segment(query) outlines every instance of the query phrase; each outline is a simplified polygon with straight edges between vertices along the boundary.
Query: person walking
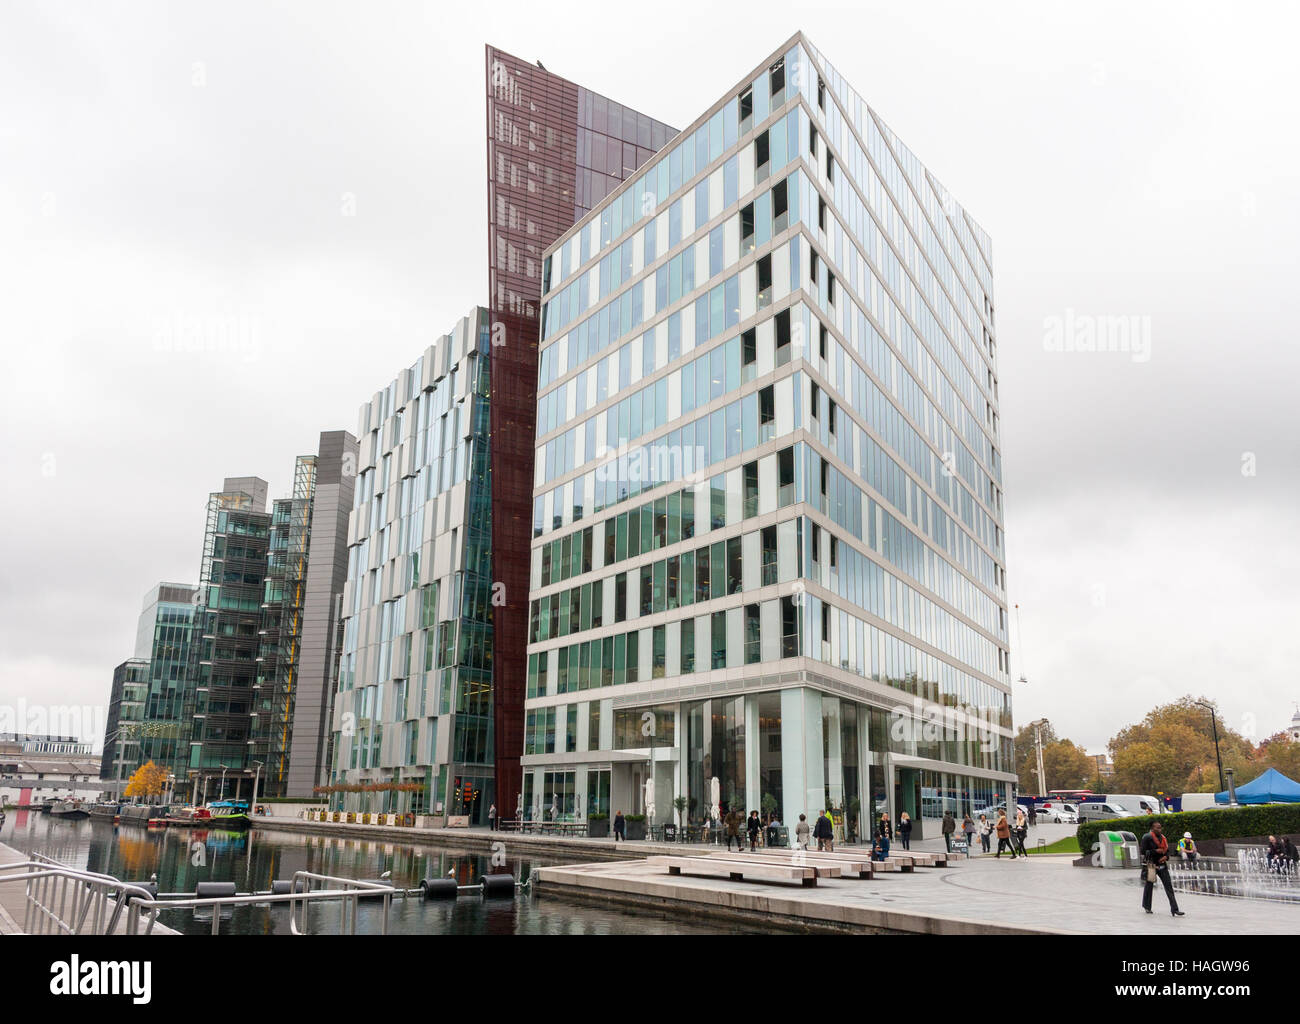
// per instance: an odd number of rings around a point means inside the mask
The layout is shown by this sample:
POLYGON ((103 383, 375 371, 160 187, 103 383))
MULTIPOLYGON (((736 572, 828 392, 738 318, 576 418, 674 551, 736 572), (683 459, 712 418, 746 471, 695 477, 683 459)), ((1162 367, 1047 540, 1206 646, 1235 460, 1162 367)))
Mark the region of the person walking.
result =
POLYGON ((986 814, 980 814, 979 819, 979 830, 982 853, 986 854, 991 852, 991 838, 993 830, 993 825, 988 819, 986 814))
POLYGON ((1018 856, 1027 859, 1027 852, 1024 843, 1028 830, 1028 820, 1023 810, 1017 809, 1016 823, 1012 830, 1012 835, 1015 847, 1018 848, 1018 856))
POLYGON ((497 811, 495 803, 490 805, 488 812, 488 817, 490 830, 497 831, 497 811))
POLYGON ((894 834, 893 829, 888 812, 882 812, 877 829, 877 837, 879 841, 881 852, 881 860, 888 858, 889 854, 890 844, 894 834))
POLYGON ((1037 822, 1037 806, 1035 802, 1029 806, 1029 816, 1028 823, 1030 827, 1035 827, 1037 822))
POLYGON ((951 811, 945 811, 943 816, 941 828, 947 852, 951 853, 951 840, 956 828, 955 819, 951 811))
POLYGON ((817 852, 833 852, 833 825, 824 808, 820 812, 813 829, 813 837, 817 839, 817 852))
POLYGON ((999 811, 995 830, 999 841, 995 858, 999 860, 1004 849, 1010 850, 1012 854, 1012 859, 1015 859, 1015 852, 1010 842, 1011 830, 1004 811, 999 811))
POLYGON ((740 839, 739 832, 742 817, 733 809, 729 809, 724 821, 728 852, 730 852, 733 839, 736 843, 737 852, 743 852, 743 845, 740 839))
POLYGON ((976 831, 976 825, 968 812, 964 817, 962 827, 966 840, 968 857, 973 854, 974 838, 976 831))
POLYGON ((796 843, 796 848, 802 850, 808 849, 811 830, 807 822, 805 814, 801 813, 798 820, 795 831, 796 843))
POLYGON ((1152 894, 1157 877, 1162 883, 1170 904, 1172 916, 1186 916, 1178 907, 1170 876, 1168 864, 1169 852, 1168 839, 1164 836, 1162 822, 1157 819, 1152 822, 1150 831, 1143 836, 1139 847, 1143 868, 1143 894, 1142 907, 1147 914, 1152 914, 1152 894))
POLYGON ((752 810, 747 822, 747 828, 750 852, 756 852, 762 825, 758 810, 752 810))
POLYGON ((910 839, 913 826, 913 823, 908 812, 904 811, 900 813, 900 819, 898 825, 898 834, 904 850, 910 850, 910 839))
POLYGON ((1179 841, 1177 847, 1178 852, 1183 859, 1189 863, 1194 863, 1198 857, 1198 852, 1194 841, 1190 832, 1185 832, 1183 836, 1179 841))
POLYGON ((614 839, 615 842, 622 841, 626 841, 626 821, 623 813, 620 809, 616 814, 613 825, 614 839))

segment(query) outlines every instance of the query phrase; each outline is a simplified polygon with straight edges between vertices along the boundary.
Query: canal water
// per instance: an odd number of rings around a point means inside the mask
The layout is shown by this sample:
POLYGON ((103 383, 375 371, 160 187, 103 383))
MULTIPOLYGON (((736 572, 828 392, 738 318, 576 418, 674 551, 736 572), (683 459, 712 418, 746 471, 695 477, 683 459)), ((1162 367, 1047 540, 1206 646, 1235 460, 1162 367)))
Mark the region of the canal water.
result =
MULTIPOLYGON (((366 838, 344 838, 291 832, 158 829, 114 825, 90 819, 70 823, 34 812, 10 810, 0 833, 0 841, 19 851, 44 854, 68 865, 133 881, 147 881, 156 873, 159 891, 192 894, 200 881, 234 881, 238 892, 268 891, 272 879, 289 879, 298 869, 356 879, 376 879, 387 870, 397 888, 416 888, 425 877, 455 877, 460 884, 474 884, 483 873, 509 873, 526 881, 537 868, 574 859, 511 854, 508 837, 504 837, 507 864, 489 868, 488 858, 478 852, 366 838)), ((712 934, 735 931, 672 914, 659 915, 593 905, 527 892, 512 899, 488 899, 469 893, 453 901, 393 900, 389 923, 389 934, 526 934, 545 935, 712 934)), ((288 906, 235 907, 221 923, 221 934, 289 934, 288 906)), ((309 909, 308 926, 311 933, 338 933, 341 904, 331 903, 309 909)), ((185 933, 210 934, 211 918, 197 920, 188 910, 160 914, 160 922, 185 933)), ((357 932, 376 933, 379 928, 376 903, 360 902, 357 932)))

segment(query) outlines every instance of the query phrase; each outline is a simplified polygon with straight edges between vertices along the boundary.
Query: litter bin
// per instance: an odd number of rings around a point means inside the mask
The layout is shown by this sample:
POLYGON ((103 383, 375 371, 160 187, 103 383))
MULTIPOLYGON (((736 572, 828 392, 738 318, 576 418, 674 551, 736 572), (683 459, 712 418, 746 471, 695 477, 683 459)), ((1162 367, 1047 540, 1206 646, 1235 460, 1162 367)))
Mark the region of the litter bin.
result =
POLYGON ((1135 868, 1140 866, 1139 848, 1137 838, 1132 832, 1122 831, 1118 833, 1122 841, 1122 855, 1123 861, 1122 866, 1128 868, 1135 868))
POLYGON ((1123 833, 1104 830, 1098 833, 1099 851, 1099 866, 1103 868, 1124 868, 1126 859, 1123 833))

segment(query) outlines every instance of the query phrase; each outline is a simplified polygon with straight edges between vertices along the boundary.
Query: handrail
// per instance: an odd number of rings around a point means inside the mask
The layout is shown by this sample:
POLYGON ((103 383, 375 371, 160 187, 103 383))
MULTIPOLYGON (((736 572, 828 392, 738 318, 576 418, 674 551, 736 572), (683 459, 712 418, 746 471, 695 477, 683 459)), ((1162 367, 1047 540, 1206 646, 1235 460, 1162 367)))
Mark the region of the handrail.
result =
MULTIPOLYGON (((49 931, 71 935, 90 934, 113 934, 130 898, 151 898, 148 890, 132 883, 125 883, 112 876, 72 868, 40 855, 32 855, 30 860, 0 865, 0 882, 25 881, 27 902, 23 931, 43 935, 49 931)), ((133 923, 128 920, 128 934, 134 934, 133 923)))
POLYGON ((124 934, 152 934, 161 911, 212 907, 212 934, 219 934, 222 907, 288 902, 290 909, 290 930, 294 935, 306 935, 306 908, 309 903, 340 899, 344 903, 340 928, 349 934, 356 934, 358 903, 366 894, 382 895, 381 934, 387 935, 392 896, 397 891, 391 884, 325 875, 308 871, 295 872, 289 894, 252 893, 225 897, 159 899, 146 888, 109 875, 72 868, 39 854, 31 860, 0 865, 0 883, 20 881, 27 882, 27 910, 23 931, 31 933, 34 924, 38 935, 51 931, 69 934, 113 934, 126 911, 124 934), (334 888, 311 889, 311 883, 324 883, 334 888))

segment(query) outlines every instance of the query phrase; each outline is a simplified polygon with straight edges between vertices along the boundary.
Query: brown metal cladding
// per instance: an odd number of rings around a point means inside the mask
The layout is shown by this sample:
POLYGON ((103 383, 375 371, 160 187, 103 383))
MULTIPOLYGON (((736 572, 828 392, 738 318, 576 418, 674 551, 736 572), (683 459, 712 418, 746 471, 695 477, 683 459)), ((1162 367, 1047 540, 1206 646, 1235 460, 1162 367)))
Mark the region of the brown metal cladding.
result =
POLYGON ((502 817, 513 817, 522 779, 527 630, 534 467, 539 320, 543 252, 587 211, 677 132, 673 129, 613 103, 537 66, 488 46, 486 52, 488 190, 489 306, 492 316, 490 400, 493 578, 505 586, 505 604, 494 611, 494 665, 495 801, 502 817), (616 130, 596 131, 587 105, 621 110, 616 130), (590 157, 579 160, 580 138, 590 157))

